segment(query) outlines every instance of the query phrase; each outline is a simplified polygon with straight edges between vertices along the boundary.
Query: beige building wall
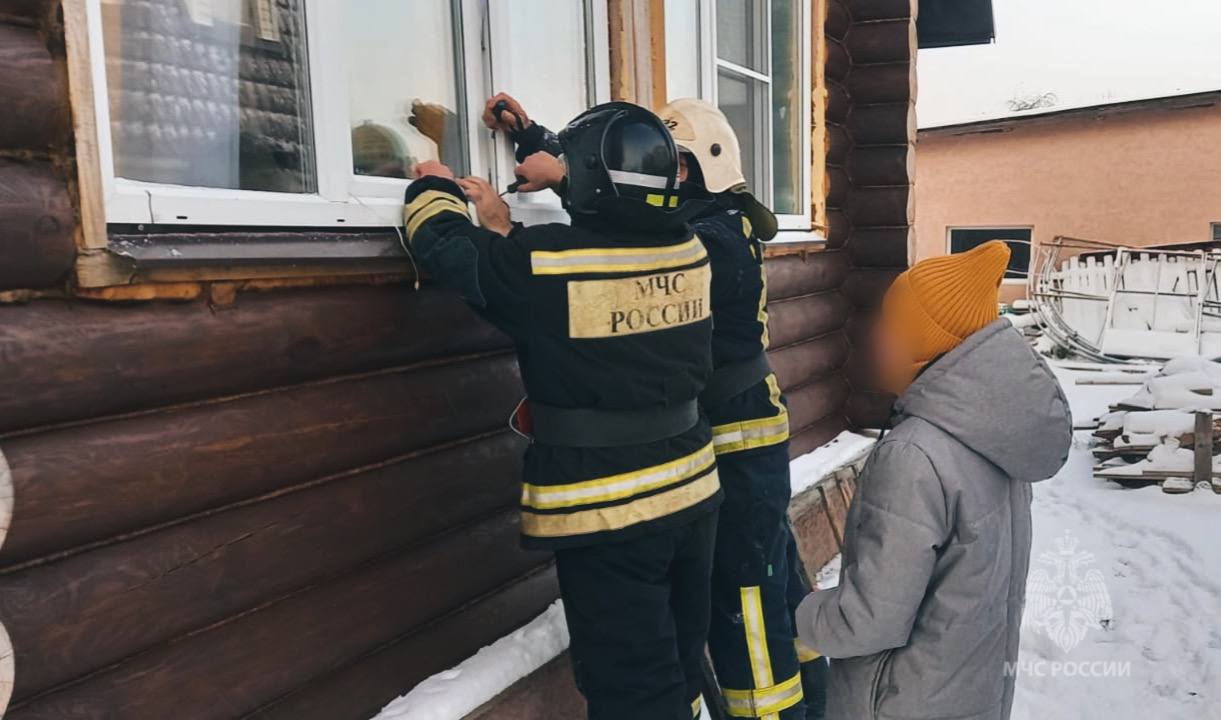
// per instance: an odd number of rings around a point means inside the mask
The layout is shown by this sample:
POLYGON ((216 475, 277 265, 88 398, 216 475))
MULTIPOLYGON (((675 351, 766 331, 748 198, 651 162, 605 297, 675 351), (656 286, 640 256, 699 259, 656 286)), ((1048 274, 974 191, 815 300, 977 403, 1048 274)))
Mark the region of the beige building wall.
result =
MULTIPOLYGON (((1106 116, 1016 123, 999 132, 954 135, 921 131, 916 152, 915 260, 947 253, 949 227, 1031 227, 1035 244, 1062 235, 1140 246, 1184 242, 1202 242, 1211 239, 1211 223, 1221 223, 1221 106, 1187 109, 1149 109, 1106 116)), ((1024 282, 1007 281, 1002 296, 1006 300, 1024 296, 1024 282)))

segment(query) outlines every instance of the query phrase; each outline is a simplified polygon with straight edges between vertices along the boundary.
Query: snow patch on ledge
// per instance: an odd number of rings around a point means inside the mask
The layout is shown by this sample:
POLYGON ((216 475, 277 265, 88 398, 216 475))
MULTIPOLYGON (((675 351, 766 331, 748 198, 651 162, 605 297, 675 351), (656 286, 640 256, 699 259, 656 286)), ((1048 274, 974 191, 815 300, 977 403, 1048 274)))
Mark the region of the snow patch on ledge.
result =
POLYGON ((570 642, 562 602, 557 600, 543 613, 528 624, 479 651, 456 667, 432 676, 386 706, 373 720, 454 720, 463 717, 486 703, 521 679, 543 666, 566 650, 570 642))
POLYGON ((847 431, 843 431, 835 438, 828 443, 812 451, 793 460, 790 465, 792 492, 794 498, 815 485, 836 470, 853 462, 868 452, 876 442, 876 438, 847 431))

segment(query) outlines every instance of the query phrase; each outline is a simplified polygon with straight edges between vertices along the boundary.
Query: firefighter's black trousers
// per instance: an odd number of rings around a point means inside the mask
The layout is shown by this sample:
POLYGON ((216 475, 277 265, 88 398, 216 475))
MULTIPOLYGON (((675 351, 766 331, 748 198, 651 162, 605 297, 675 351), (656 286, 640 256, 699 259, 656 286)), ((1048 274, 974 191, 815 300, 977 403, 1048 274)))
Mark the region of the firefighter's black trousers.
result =
POLYGON ((625 541, 556 551, 557 568, 570 636, 570 652, 577 684, 587 701, 590 720, 691 720, 700 693, 701 679, 700 665, 708 630, 710 603, 709 593, 717 515, 715 511, 687 524, 625 541))
POLYGON ((798 659, 790 602, 804 596, 806 589, 795 566, 795 548, 786 516, 791 493, 787 442, 761 448, 718 455, 718 470, 725 496, 720 513, 713 578, 713 609, 708 645, 730 716, 777 720, 805 720, 802 674, 798 659))

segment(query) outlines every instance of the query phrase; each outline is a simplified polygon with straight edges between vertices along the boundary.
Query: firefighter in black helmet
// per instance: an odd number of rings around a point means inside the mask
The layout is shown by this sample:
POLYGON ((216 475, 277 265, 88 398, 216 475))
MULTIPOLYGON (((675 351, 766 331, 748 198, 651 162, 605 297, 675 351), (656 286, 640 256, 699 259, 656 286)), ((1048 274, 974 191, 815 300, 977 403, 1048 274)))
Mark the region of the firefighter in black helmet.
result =
POLYGON ((526 451, 521 510, 523 542, 528 547, 554 550, 571 639, 573 669, 593 720, 687 720, 698 713, 699 669, 709 618, 709 585, 720 489, 710 427, 696 400, 711 375, 710 269, 704 248, 688 229, 678 201, 678 154, 670 134, 652 112, 627 103, 608 103, 581 114, 560 133, 557 143, 564 159, 564 201, 573 224, 509 225, 504 208, 484 181, 465 179, 460 187, 445 166, 424 162, 406 193, 405 225, 421 265, 514 339, 529 406, 516 417, 533 439, 526 451), (478 199, 481 221, 502 233, 471 224, 463 185, 478 199))

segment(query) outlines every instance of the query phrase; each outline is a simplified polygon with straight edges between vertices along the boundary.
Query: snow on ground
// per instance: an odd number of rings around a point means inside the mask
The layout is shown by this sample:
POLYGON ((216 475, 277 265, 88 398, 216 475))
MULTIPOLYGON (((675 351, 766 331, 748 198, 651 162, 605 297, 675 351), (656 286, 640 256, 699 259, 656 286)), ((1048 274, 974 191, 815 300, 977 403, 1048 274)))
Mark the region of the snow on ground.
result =
POLYGON ((848 464, 867 453, 876 441, 876 438, 847 431, 843 431, 835 438, 828 443, 792 461, 790 465, 792 496, 795 497, 811 487, 835 470, 848 464))
MULTIPOLYGON (((1186 495, 1167 495, 1155 486, 1132 491, 1093 477, 1088 431, 1078 432, 1067 466, 1053 479, 1036 486, 1033 509, 1035 530, 1031 572, 1055 577, 1055 560, 1073 557, 1056 599, 1066 606, 1089 593, 1088 574, 1098 569, 1111 604, 1110 623, 1088 628, 1075 644, 1071 634, 1054 643, 1027 613, 1022 642, 1014 720, 1106 718, 1113 720, 1221 720, 1221 551, 1221 497, 1203 488, 1186 495), (1130 668, 1128 677, 1103 677, 1111 666, 1118 673, 1130 668), (1069 542, 1080 555, 1065 555, 1069 542)), ((1133 387, 1075 384, 1085 371, 1056 368, 1078 427, 1106 411, 1108 405, 1132 394, 1133 387)))

